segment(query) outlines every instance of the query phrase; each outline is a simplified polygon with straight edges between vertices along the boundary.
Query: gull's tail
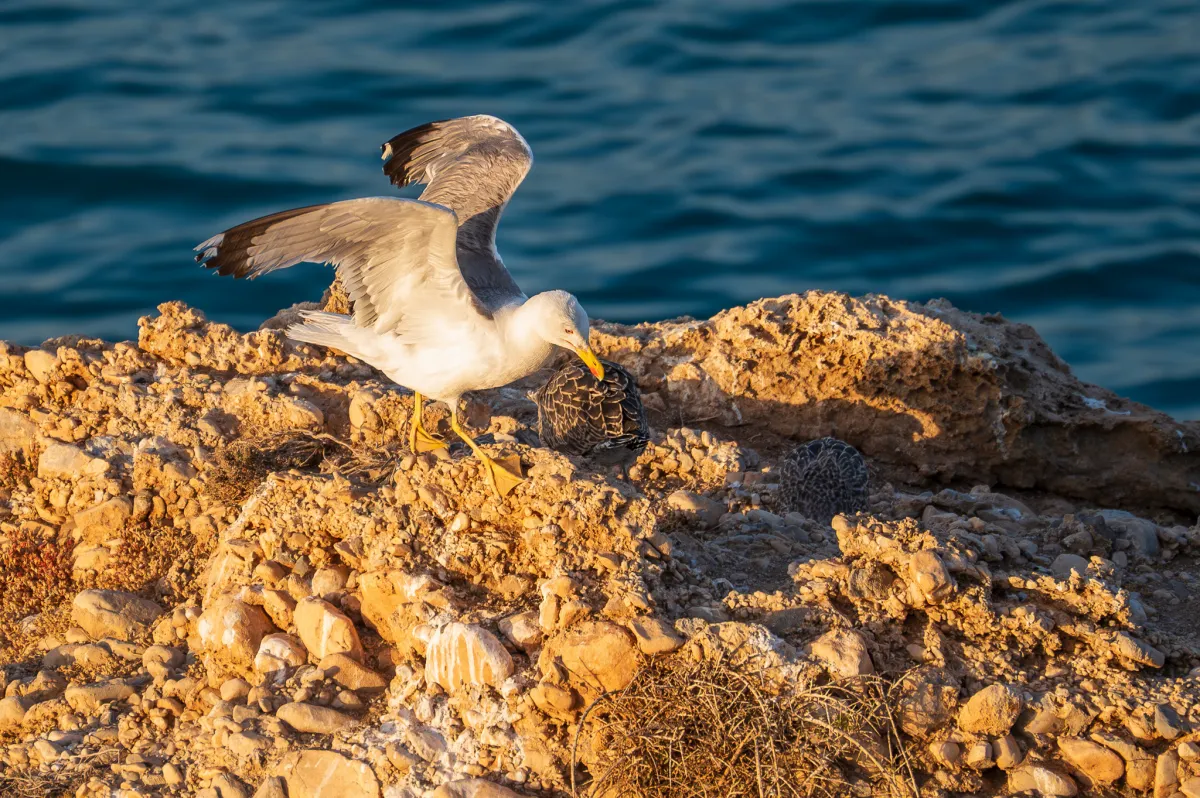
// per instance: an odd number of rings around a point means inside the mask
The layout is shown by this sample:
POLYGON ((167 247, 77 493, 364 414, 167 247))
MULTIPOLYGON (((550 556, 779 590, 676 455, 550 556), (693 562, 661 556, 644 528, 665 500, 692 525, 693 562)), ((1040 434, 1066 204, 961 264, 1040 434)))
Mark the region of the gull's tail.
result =
POLYGON ((286 335, 293 340, 330 347, 355 357, 362 359, 357 347, 347 333, 354 328, 353 318, 347 315, 316 311, 300 311, 303 323, 293 325, 287 328, 286 335))

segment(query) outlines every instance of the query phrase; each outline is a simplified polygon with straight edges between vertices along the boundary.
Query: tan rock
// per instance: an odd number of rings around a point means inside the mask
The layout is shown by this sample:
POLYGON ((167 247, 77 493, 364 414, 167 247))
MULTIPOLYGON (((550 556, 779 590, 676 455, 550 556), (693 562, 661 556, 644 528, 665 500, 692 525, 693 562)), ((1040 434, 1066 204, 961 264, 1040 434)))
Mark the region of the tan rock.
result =
POLYGON ((333 709, 303 702, 294 702, 282 705, 276 712, 276 716, 297 731, 307 733, 332 734, 343 729, 353 727, 356 722, 353 717, 333 709))
POLYGON ((263 636, 254 660, 254 670, 258 673, 266 675, 277 675, 281 672, 285 674, 308 661, 308 653, 300 639, 292 635, 281 633, 276 633, 263 636))
POLYGON ((245 731, 228 735, 226 746, 230 752, 240 759, 249 759, 264 753, 272 747, 272 740, 254 731, 245 731))
POLYGON ((86 715, 92 715, 99 711, 102 704, 114 701, 122 701, 132 695, 135 691, 131 684, 120 680, 109 680, 85 685, 74 685, 67 688, 64 697, 69 706, 76 711, 86 715))
POLYGON ((958 706, 959 685, 956 679, 945 670, 932 666, 923 666, 908 672, 898 685, 898 705, 902 730, 913 737, 922 738, 950 723, 958 706))
POLYGON ((25 415, 9 408, 0 408, 0 454, 22 452, 29 457, 36 449, 39 432, 37 426, 25 415))
POLYGON ((1008 788, 1009 793, 1031 792, 1040 796, 1069 798, 1078 794, 1078 787, 1070 777, 1041 765, 1027 764, 1009 773, 1008 788))
POLYGON ((1187 798, 1200 798, 1200 777, 1193 777, 1188 779, 1179 785, 1179 791, 1183 793, 1187 798))
POLYGON ((298 602, 294 614, 294 620, 298 635, 310 653, 319 660, 332 653, 345 653, 353 659, 362 661, 363 651, 356 628, 348 617, 331 604, 317 597, 308 597, 298 602))
POLYGON ((457 780, 441 785, 432 793, 432 798, 525 798, 521 794, 501 785, 479 778, 457 780))
POLYGON ((252 667, 263 638, 275 629, 262 609, 233 598, 223 597, 217 600, 199 617, 196 627, 200 650, 243 672, 247 671, 252 667))
POLYGON ((1119 631, 1112 634, 1111 644, 1114 652, 1119 658, 1129 664, 1161 668, 1165 662, 1165 655, 1161 651, 1123 631, 1119 631))
POLYGON ((251 689, 251 685, 245 680, 236 676, 223 682, 220 689, 221 700, 232 703, 240 701, 246 698, 251 689))
POLYGON ((586 621, 557 634, 546 642, 539 657, 539 668, 544 674, 552 669, 556 660, 565 669, 572 684, 578 687, 585 687, 592 691, 613 691, 622 689, 631 682, 639 667, 639 653, 631 635, 619 626, 605 621, 586 621))
POLYGON ((964 731, 999 736, 1007 734, 1012 727, 1023 707, 1022 699, 1005 685, 994 684, 984 688, 971 697, 960 711, 959 724, 964 731))
POLYGON ((831 629, 812 643, 812 654, 826 665, 833 674, 845 678, 851 678, 875 673, 865 641, 859 633, 852 629, 831 629))
POLYGON ((108 500, 75 514, 74 519, 76 528, 81 533, 84 544, 98 544, 120 532, 125 523, 132 516, 132 501, 126 497, 120 496, 108 500))
POLYGON ((451 623, 434 633, 427 646, 425 675, 428 681, 439 685, 450 693, 471 685, 486 685, 497 687, 515 671, 511 656, 496 637, 478 625, 458 623, 451 623))
POLYGON ((418 616, 419 607, 409 607, 427 602, 437 605, 446 605, 446 592, 442 584, 427 574, 412 575, 397 569, 366 572, 357 579, 361 601, 360 610, 365 623, 380 634, 387 641, 404 647, 410 644, 412 627, 426 619, 418 616))
POLYGON ((99 545, 79 544, 72 549, 72 570, 80 573, 90 571, 99 573, 105 569, 111 560, 112 552, 107 546, 99 545))
POLYGON ((19 728, 23 723, 29 704, 26 699, 16 696, 8 696, 0 700, 0 733, 10 732, 19 728))
POLYGON ((1020 765, 1023 760, 1023 754, 1015 738, 1010 734, 996 740, 993 745, 997 767, 1003 770, 1011 770, 1020 765))
POLYGON ((643 653, 649 656, 655 656, 672 652, 682 646, 684 641, 682 637, 676 633, 673 627, 663 619, 653 616, 641 616, 630 621, 629 626, 636 639, 638 647, 643 653))
POLYGON ((967 766, 976 770, 984 770, 990 768, 996 764, 993 754, 993 750, 991 744, 984 740, 979 740, 974 743, 968 748, 965 759, 967 766))
POLYGON ((142 664, 158 684, 165 680, 173 670, 181 666, 185 659, 184 653, 177 648, 160 645, 155 645, 147 647, 142 656, 142 664))
POLYGON ((539 622, 538 613, 533 611, 526 611, 501 619, 498 625, 501 632, 517 646, 528 653, 536 651, 543 641, 543 633, 539 622))
POLYGON ((338 684, 348 689, 367 694, 376 694, 385 691, 388 685, 387 680, 381 675, 343 653, 333 653, 320 660, 319 667, 338 684))
POLYGON ((349 569, 344 566, 318 568, 313 575, 311 581, 312 594, 318 597, 325 598, 342 591, 347 583, 349 569))
POLYGON ((693 520, 703 527, 710 527, 715 526, 726 511, 725 505, 709 498, 688 490, 677 490, 668 497, 668 505, 686 518, 693 520))
POLYGON ((1178 766, 1179 762, 1177 754, 1174 750, 1167 750, 1157 756, 1154 784, 1154 798, 1169 798, 1176 790, 1178 783, 1178 766))
POLYGON ((59 360, 56 354, 40 349, 34 349, 25 353, 24 358, 25 367, 40 384, 47 384, 51 381, 53 371, 59 366, 59 360))
POLYGON ((287 754, 280 762, 275 772, 286 781, 288 798, 377 798, 380 789, 378 781, 370 766, 364 762, 356 761, 336 752, 316 750, 303 750, 287 754))
POLYGON ((940 603, 952 595, 956 587, 954 581, 945 565, 935 552, 928 550, 920 550, 913 555, 909 564, 910 576, 923 601, 933 604, 940 603))
POLYGON ((1125 769, 1123 760, 1119 755, 1108 748, 1092 741, 1074 737, 1060 737, 1057 742, 1065 761, 1075 768, 1093 782, 1105 784, 1111 783, 1121 778, 1125 769))
POLYGON ((288 798, 286 781, 280 776, 270 776, 263 780, 255 792, 253 798, 288 798))
POLYGON ((109 637, 125 640, 130 640, 149 632, 151 624, 165 611, 160 605, 132 594, 118 591, 90 589, 77 594, 72 603, 72 620, 94 639, 109 637))
POLYGON ((263 607, 274 624, 281 629, 286 629, 292 626, 294 621, 294 612, 297 601, 286 592, 281 590, 264 590, 262 593, 263 607))
POLYGON ((76 479, 86 475, 98 475, 106 472, 109 466, 104 460, 90 457, 76 446, 60 443, 52 443, 43 450, 38 461, 38 476, 42 478, 59 478, 76 479))
POLYGON ((952 741, 937 741, 929 744, 929 749, 930 753, 936 761, 945 766, 954 767, 959 763, 962 754, 960 745, 952 741))

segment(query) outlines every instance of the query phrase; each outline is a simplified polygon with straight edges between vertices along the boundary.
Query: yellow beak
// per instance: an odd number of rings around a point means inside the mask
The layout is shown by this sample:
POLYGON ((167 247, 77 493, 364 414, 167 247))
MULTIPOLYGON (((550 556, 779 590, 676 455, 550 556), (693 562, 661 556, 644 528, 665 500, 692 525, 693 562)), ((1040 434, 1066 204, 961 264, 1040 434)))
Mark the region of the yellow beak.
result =
POLYGON ((600 382, 604 379, 605 372, 603 366, 595 354, 589 346, 585 345, 575 349, 576 354, 588 367, 595 378, 600 382))

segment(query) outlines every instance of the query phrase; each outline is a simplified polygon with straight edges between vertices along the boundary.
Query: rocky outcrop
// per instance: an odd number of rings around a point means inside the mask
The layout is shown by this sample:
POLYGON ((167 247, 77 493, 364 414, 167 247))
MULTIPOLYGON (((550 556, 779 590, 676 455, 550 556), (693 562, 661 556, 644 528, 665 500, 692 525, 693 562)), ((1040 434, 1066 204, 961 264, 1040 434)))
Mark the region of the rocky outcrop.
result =
MULTIPOLYGON (((654 741, 673 740, 671 772, 724 755, 723 773, 759 773, 772 762, 799 763, 848 795, 1071 795, 1105 791, 1188 795, 1200 777, 1200 643, 1188 610, 1200 597, 1200 533, 1194 500, 1196 424, 1181 424, 1076 381, 1030 329, 948 308, 814 293, 762 301, 703 322, 596 326, 596 347, 637 374, 657 429, 627 478, 535 445, 529 384, 479 395, 464 414, 494 452, 520 456, 529 479, 498 501, 469 454, 407 452, 411 398, 360 362, 284 339, 276 323, 244 336, 174 302, 143 321, 137 346, 64 337, 36 349, 0 344, 0 794, 33 782, 70 795, 559 797, 655 794, 636 774, 655 771, 654 741), (779 499, 779 463, 792 439, 836 433, 865 453, 873 475, 867 511, 826 522, 794 512, 779 499), (722 730, 751 707, 769 721, 722 730)), ((429 429, 445 432, 444 412, 430 408, 429 429)))
POLYGON ((594 345, 600 354, 630 368, 656 404, 693 419, 711 419, 802 441, 833 434, 854 445, 874 462, 891 465, 910 479, 965 480, 1022 489, 1041 489, 1110 506, 1166 507, 1194 513, 1200 511, 1200 422, 1179 422, 1100 387, 1079 382, 1032 328, 991 315, 964 313, 941 301, 919 304, 872 296, 861 298, 813 292, 764 300, 717 314, 710 320, 600 326, 594 345))

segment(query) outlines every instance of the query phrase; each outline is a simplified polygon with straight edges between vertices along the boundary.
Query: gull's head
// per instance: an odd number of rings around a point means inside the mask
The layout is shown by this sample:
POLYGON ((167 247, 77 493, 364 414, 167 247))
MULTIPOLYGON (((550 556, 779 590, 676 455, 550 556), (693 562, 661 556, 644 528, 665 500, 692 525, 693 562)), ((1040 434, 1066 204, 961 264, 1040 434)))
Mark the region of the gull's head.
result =
POLYGON ((590 323, 587 315, 576 297, 567 292, 556 290, 535 295, 526 303, 535 314, 536 326, 539 335, 551 344, 573 351, 588 367, 597 380, 604 380, 604 368, 589 346, 590 323))

